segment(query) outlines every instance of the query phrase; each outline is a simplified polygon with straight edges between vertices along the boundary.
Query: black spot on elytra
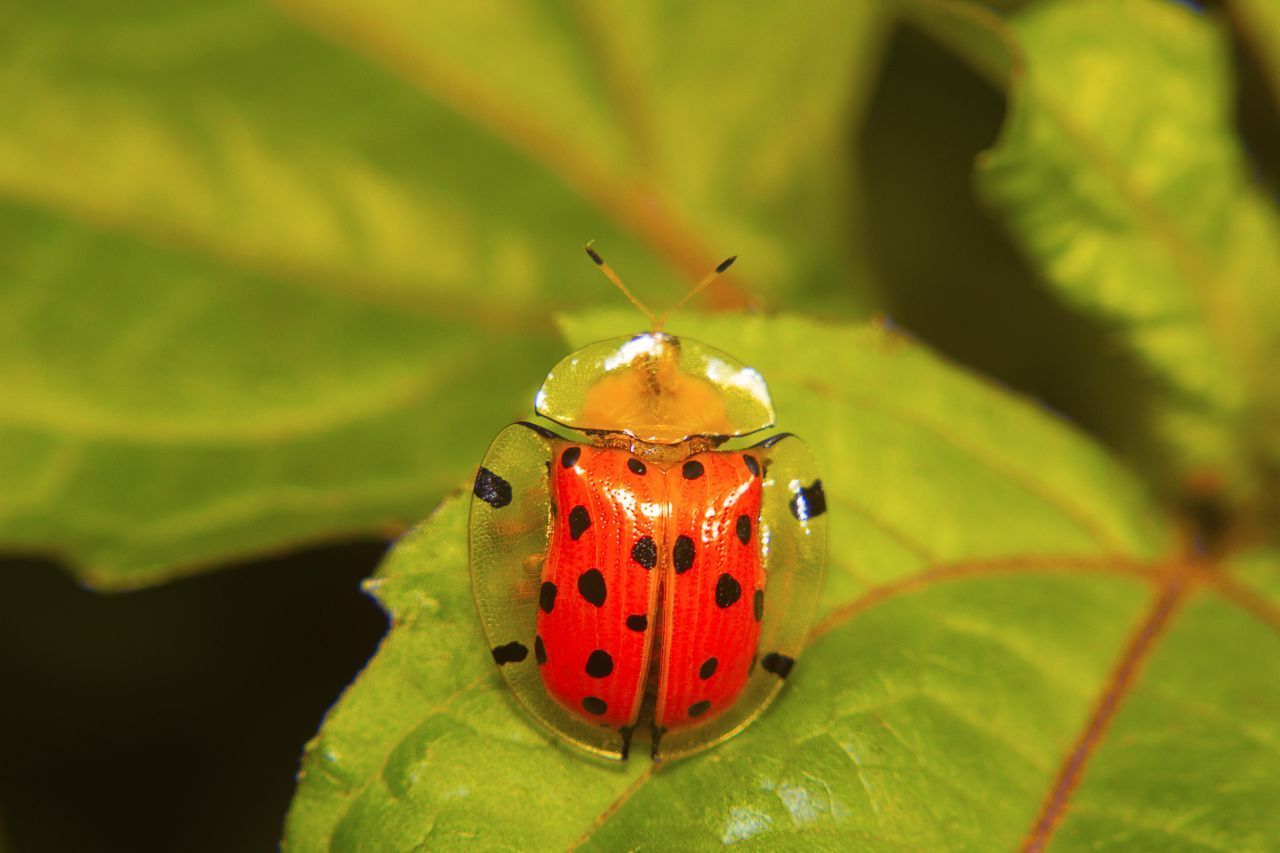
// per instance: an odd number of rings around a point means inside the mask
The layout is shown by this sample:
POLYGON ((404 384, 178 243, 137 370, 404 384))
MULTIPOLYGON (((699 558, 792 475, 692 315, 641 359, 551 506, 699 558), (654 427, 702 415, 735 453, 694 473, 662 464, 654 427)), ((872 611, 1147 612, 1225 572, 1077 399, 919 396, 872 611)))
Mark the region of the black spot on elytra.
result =
POLYGON ((693 480, 699 478, 704 474, 705 470, 704 466, 699 462, 695 460, 685 461, 682 467, 682 474, 685 479, 693 480))
POLYGON ((496 663, 502 665, 509 663, 517 663, 523 661, 528 655, 528 648, 515 640, 506 644, 494 647, 492 650, 492 654, 496 663))
POLYGON ((805 521, 823 514, 826 510, 825 494, 820 479, 815 479, 809 487, 802 487, 789 503, 793 515, 800 521, 805 521))
POLYGON ((535 638, 534 650, 535 652, 535 658, 538 665, 545 664, 547 659, 545 647, 541 637, 538 634, 535 638))
POLYGON ((631 556, 633 560, 647 570, 651 570, 657 564, 657 548, 653 539, 646 536, 636 541, 631 550, 631 556))
POLYGON ((541 586, 540 590, 539 601, 541 609, 546 613, 551 613, 554 606, 557 593, 557 587, 552 581, 544 581, 541 586))
POLYGON ((646 474, 647 468, 640 460, 634 458, 630 458, 627 463, 628 468, 634 473, 642 476, 646 474))
POLYGON ((580 458, 581 452, 581 447, 573 446, 566 449, 563 453, 561 459, 561 463, 564 468, 570 468, 574 466, 580 458))
POLYGON ((582 699, 582 705, 585 710, 594 715, 603 715, 607 710, 607 705, 605 701, 597 697, 589 696, 582 699))
POLYGON ((512 497, 512 489, 510 483, 486 468, 480 466, 473 488, 473 493, 476 497, 495 508, 501 508, 510 504, 512 497))
POLYGON ((753 608, 755 621, 760 622, 763 616, 764 597, 764 593, 763 589, 757 589, 754 594, 753 599, 753 608))
POLYGON ((578 589, 582 597, 587 601, 597 607, 602 607, 608 594, 604 577, 598 569, 591 569, 579 576, 578 583, 578 589))
POLYGON ((634 614, 628 616, 625 621, 626 627, 631 630, 639 632, 644 632, 647 628, 647 615, 643 614, 634 614))
POLYGON ((571 538, 576 541, 591 525, 591 520, 588 512, 584 505, 577 505, 571 511, 569 517, 569 526, 571 538))
POLYGON ((742 588, 738 581, 727 573, 722 573, 717 581, 715 592, 715 601, 718 607, 726 608, 737 602, 741 596, 742 588))
POLYGON ((736 534, 741 543, 745 545, 749 543, 752 535, 751 525, 751 521, 748 515, 742 514, 736 519, 736 534))
POLYGON ((794 659, 776 652, 772 652, 765 655, 761 663, 764 670, 771 672, 783 679, 787 678, 795 663, 794 659))
POLYGON ((688 710, 688 715, 692 718, 700 716, 710 709, 711 705, 710 701, 706 700, 702 700, 691 705, 688 710))
POLYGON ((708 658, 702 665, 699 670, 699 677, 704 680, 711 678, 715 673, 718 666, 718 662, 717 658, 713 656, 708 658))
POLYGON ((587 675, 594 678, 604 678, 611 674, 614 668, 614 662, 611 656, 604 650, 597 649, 591 653, 586 663, 585 668, 587 675))
POLYGON ((753 456, 748 454, 744 454, 743 459, 746 466, 752 475, 758 477, 760 476, 761 470, 759 461, 753 456))
POLYGON ((696 548, 692 538, 681 534, 673 547, 673 560, 676 573, 680 574, 692 568, 696 555, 696 548))

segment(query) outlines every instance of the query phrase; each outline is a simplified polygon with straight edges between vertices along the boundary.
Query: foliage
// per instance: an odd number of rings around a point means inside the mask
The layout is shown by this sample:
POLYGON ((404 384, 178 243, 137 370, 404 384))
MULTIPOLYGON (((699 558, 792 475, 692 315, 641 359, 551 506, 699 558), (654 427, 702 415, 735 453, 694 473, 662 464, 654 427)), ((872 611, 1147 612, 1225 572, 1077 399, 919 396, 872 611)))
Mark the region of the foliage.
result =
POLYGON ((750 291, 782 302, 803 287, 810 305, 851 305, 858 296, 824 272, 842 266, 835 163, 846 109, 875 54, 851 48, 875 42, 876 8, 833 3, 820 20, 798 19, 781 6, 758 16, 709 17, 709 10, 606 20, 601 10, 466 9, 335 3, 102 4, 82 2, 16 8, 0 36, 0 229, 4 311, 0 315, 0 465, 7 488, 0 497, 0 539, 13 548, 55 551, 99 588, 135 587, 292 543, 402 526, 423 515, 483 453, 489 428, 519 415, 531 378, 512 366, 553 363, 560 348, 549 321, 552 308, 613 299, 580 253, 584 238, 596 237, 614 264, 667 299, 718 259, 704 246, 733 246, 752 257, 750 291), (505 63, 488 62, 496 31, 506 33, 505 63), (783 124, 766 108, 786 95, 791 119, 783 124), (742 97, 703 99, 708 88, 741 88, 742 97), (751 67, 720 62, 729 51, 754 55, 751 67), (798 44, 815 60, 801 64, 786 61, 798 44), (629 63, 642 61, 647 80, 630 79, 629 63))
MULTIPOLYGON (((758 723, 712 753, 656 769, 642 760, 625 767, 597 766, 549 739, 520 713, 488 660, 470 600, 465 549, 466 496, 454 498, 398 544, 370 586, 391 614, 394 626, 374 660, 341 701, 308 751, 287 832, 289 850, 431 848, 466 839, 487 847, 701 847, 748 840, 761 844, 1008 848, 1026 833, 1069 745, 1105 694, 1122 692, 1125 665, 1147 667, 1107 740, 1095 743, 1097 771, 1087 779, 1059 833, 1084 843, 1102 836, 1138 846, 1260 846, 1279 829, 1266 805, 1280 790, 1252 753, 1277 738, 1280 628, 1243 617, 1227 593, 1166 558, 1174 544, 1135 482, 1087 441, 1045 412, 958 371, 899 334, 873 327, 825 326, 785 317, 684 319, 674 330, 733 350, 772 378, 780 413, 812 442, 826 475, 834 541, 817 634, 778 705, 758 723), (1204 809, 1203 790, 1232 786, 1231 804, 1204 809), (1134 642, 1148 628, 1169 634, 1155 653, 1134 642), (1244 643, 1263 664, 1249 673, 1232 664, 1244 643)), ((577 316, 565 325, 574 344, 612 336, 635 321, 627 314, 577 316)), ((1276 572, 1275 557, 1259 556, 1251 568, 1256 577, 1276 572)))
MULTIPOLYGON (((672 301, 729 246, 745 259, 705 306, 737 310, 680 314, 672 330, 725 348, 768 378, 783 425, 814 445, 830 498, 831 559, 816 631, 779 702, 743 734, 706 754, 667 765, 599 766, 558 745, 520 715, 490 664, 470 600, 465 548, 466 494, 454 494, 398 541, 368 587, 394 619, 384 643, 308 744, 284 842, 289 850, 435 848, 473 841, 486 848, 849 847, 985 849, 1014 846, 1261 849, 1279 835, 1280 750, 1280 386, 1271 374, 1280 349, 1280 224, 1234 133, 1232 56, 1225 20, 1160 0, 1035 0, 1003 15, 964 2, 832 3, 799 16, 783 3, 731 15, 711 4, 650 4, 608 14, 592 3, 438 6, 310 0, 108 6, 83 1, 12 9, 0 46, 0 477, 0 545, 56 554, 99 589, 133 588, 298 543, 401 529, 468 478, 490 435, 528 410, 529 391, 566 348, 634 330, 636 315, 595 307, 614 299, 579 254, 588 236, 651 302, 672 301), (886 322, 864 322, 873 294, 849 151, 890 25, 920 27, 1009 95, 1004 131, 975 167, 975 190, 1062 304, 1095 317, 1150 376, 1153 462, 1132 469, 1064 419, 944 358, 886 322), (1225 515, 1225 537, 1180 512, 1192 500, 1225 515)), ((1268 4, 1246 0, 1232 6, 1273 83, 1280 46, 1268 4)))
POLYGON ((1163 384, 1158 421, 1161 434, 1176 448, 1179 468, 1213 485, 1256 496, 1254 461, 1280 453, 1280 387, 1272 376, 1280 353, 1280 231, 1275 209, 1254 181, 1233 131, 1230 67, 1226 34, 1173 7, 1126 0, 1117 4, 1047 5, 1025 12, 1014 23, 1019 65, 1012 112, 999 145, 979 163, 979 184, 1050 282, 1068 299, 1107 318, 1163 384))

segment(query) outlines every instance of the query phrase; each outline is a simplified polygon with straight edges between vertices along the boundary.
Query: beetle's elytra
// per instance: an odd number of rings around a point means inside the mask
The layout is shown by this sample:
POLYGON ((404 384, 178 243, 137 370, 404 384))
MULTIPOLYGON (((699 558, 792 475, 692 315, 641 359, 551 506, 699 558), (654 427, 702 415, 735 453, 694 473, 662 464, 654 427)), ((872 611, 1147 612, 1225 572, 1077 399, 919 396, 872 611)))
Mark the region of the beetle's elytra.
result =
MULTIPOLYGON (((741 730, 763 710, 789 675, 802 646, 821 583, 825 551, 825 497, 811 455, 800 440, 787 432, 746 440, 774 426, 774 410, 762 375, 715 348, 659 331, 660 319, 651 331, 593 344, 563 359, 547 376, 534 402, 537 415, 564 430, 525 421, 510 425, 495 438, 475 478, 470 525, 470 559, 475 597, 492 655, 518 700, 534 718, 565 740, 594 754, 625 759, 635 731, 648 731, 654 759, 681 756, 706 748, 741 730)), ((592 260, 653 320, 591 248, 592 260)), ((730 258, 689 293, 697 293, 730 265, 730 258)))

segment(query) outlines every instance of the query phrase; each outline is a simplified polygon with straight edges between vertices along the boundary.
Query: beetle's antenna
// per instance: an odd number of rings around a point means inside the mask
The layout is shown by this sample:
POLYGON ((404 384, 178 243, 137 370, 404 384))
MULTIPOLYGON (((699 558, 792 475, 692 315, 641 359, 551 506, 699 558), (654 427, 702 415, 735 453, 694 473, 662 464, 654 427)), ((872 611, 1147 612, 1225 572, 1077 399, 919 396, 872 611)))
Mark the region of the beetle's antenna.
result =
POLYGON ((660 327, 660 323, 656 320, 653 312, 636 297, 632 293, 613 270, 592 247, 592 242, 585 245, 585 251, 594 263, 598 266, 601 271, 642 314, 649 320, 655 331, 660 327))
POLYGON ((737 259, 736 255, 726 259, 719 264, 709 273, 678 302, 666 310, 658 319, 655 325, 655 329, 660 329, 665 323, 670 314, 682 307, 695 296, 716 281, 737 259))

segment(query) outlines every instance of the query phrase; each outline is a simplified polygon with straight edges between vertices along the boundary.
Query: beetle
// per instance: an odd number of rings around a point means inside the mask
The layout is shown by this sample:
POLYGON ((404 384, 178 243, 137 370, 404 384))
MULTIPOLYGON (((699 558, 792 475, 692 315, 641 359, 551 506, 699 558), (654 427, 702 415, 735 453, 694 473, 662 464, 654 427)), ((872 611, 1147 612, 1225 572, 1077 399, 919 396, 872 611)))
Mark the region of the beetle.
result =
POLYGON ((659 319, 636 299, 590 244, 586 251, 599 268, 650 320, 650 330, 589 345, 564 358, 548 373, 533 403, 541 422, 521 421, 506 427, 492 442, 476 474, 469 523, 469 555, 475 601, 493 658, 514 695, 534 719, 565 741, 596 755, 625 760, 635 731, 648 731, 654 761, 688 755, 725 740, 757 718, 788 677, 805 640, 825 563, 826 500, 812 455, 800 439, 786 432, 749 440, 774 426, 774 408, 762 374, 716 348, 661 331, 667 316, 727 269, 735 257, 720 264, 659 319))

